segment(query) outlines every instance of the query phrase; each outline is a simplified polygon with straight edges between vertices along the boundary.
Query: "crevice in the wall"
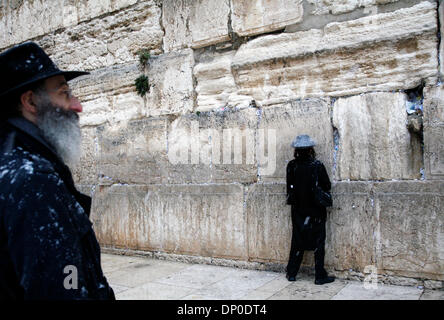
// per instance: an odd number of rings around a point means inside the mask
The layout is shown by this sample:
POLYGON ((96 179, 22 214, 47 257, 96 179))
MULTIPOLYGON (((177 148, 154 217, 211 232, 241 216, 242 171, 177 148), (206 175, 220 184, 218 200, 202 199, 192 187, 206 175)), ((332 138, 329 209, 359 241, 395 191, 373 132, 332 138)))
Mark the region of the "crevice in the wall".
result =
POLYGON ((164 48, 165 30, 163 23, 163 2, 161 1, 155 1, 156 5, 158 6, 160 10, 159 25, 163 33, 162 40, 161 48, 161 52, 162 54, 165 53, 164 48))
POLYGON ((330 99, 330 119, 333 130, 333 153, 332 174, 332 180, 336 180, 337 163, 337 159, 339 147, 340 138, 339 131, 334 124, 333 117, 333 111, 334 105, 337 99, 338 98, 332 97, 330 99))
POLYGON ((193 89, 192 93, 193 107, 191 113, 194 113, 198 105, 197 101, 198 95, 196 89, 198 85, 198 82, 196 77, 194 73, 194 68, 196 66, 198 57, 198 53, 194 49, 190 49, 193 51, 193 60, 194 60, 192 69, 193 69, 191 72, 192 79, 192 83, 193 89))
POLYGON ((441 5, 443 5, 440 0, 438 3, 437 10, 437 37, 438 41, 437 45, 437 49, 438 55, 437 53, 438 65, 438 85, 440 85, 443 81, 442 75, 441 72, 442 66, 440 65, 444 62, 442 62, 440 57, 441 53, 441 40, 442 42, 441 35, 441 31, 440 33, 441 28, 441 24, 440 9, 441 5))
POLYGON ((404 90, 407 97, 406 105, 407 119, 407 128, 410 134, 410 147, 412 150, 413 157, 412 161, 415 161, 414 157, 418 156, 420 163, 420 172, 421 180, 425 180, 425 172, 424 165, 425 161, 424 156, 424 140, 423 129, 424 131, 423 122, 423 102, 424 98, 423 91, 425 84, 423 81, 419 86, 410 89, 404 90))

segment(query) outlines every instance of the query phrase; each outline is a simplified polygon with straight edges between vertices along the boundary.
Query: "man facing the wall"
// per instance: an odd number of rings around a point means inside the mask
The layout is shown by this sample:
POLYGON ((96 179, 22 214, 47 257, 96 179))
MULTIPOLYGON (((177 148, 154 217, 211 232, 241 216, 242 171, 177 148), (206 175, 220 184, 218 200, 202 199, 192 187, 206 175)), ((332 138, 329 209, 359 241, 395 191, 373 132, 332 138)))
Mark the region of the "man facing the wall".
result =
POLYGON ((100 249, 89 219, 91 198, 77 191, 68 165, 74 166, 79 162, 81 137, 78 114, 83 109, 78 99, 72 94, 67 81, 79 76, 88 74, 87 72, 61 71, 37 44, 28 42, 9 49, 0 55, 0 160, 0 299, 114 299, 114 294, 102 272, 100 261, 100 249))

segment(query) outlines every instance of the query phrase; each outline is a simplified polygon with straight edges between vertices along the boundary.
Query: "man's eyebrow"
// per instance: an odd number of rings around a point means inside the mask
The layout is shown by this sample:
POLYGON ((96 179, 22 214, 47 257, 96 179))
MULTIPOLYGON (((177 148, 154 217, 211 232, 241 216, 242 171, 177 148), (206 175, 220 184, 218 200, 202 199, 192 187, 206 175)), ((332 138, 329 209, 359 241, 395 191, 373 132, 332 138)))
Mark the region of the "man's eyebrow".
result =
POLYGON ((68 83, 65 81, 61 81, 58 86, 57 89, 59 89, 63 87, 64 86, 68 86, 68 83))

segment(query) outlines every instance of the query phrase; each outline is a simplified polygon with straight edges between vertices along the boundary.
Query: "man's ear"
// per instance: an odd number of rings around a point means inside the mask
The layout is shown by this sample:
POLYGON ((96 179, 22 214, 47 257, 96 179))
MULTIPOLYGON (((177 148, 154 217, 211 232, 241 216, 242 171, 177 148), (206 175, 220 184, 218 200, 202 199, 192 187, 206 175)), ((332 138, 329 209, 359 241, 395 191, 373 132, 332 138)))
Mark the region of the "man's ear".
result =
POLYGON ((35 103, 35 99, 33 91, 29 90, 20 95, 20 102, 22 106, 22 112, 24 113, 28 113, 34 116, 35 115, 37 114, 37 109, 35 103))

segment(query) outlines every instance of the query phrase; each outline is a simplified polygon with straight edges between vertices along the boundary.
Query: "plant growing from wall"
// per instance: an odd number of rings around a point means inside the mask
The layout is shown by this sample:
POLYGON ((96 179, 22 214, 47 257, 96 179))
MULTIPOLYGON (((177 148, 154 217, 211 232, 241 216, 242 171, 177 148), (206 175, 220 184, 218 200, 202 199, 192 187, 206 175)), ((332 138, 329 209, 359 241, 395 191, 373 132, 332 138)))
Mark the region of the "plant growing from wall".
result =
POLYGON ((140 96, 144 97, 149 90, 149 84, 148 77, 145 75, 141 75, 135 80, 135 84, 137 92, 140 96))
POLYGON ((145 49, 142 49, 138 51, 139 61, 144 67, 146 63, 147 63, 151 56, 149 50, 145 49))

